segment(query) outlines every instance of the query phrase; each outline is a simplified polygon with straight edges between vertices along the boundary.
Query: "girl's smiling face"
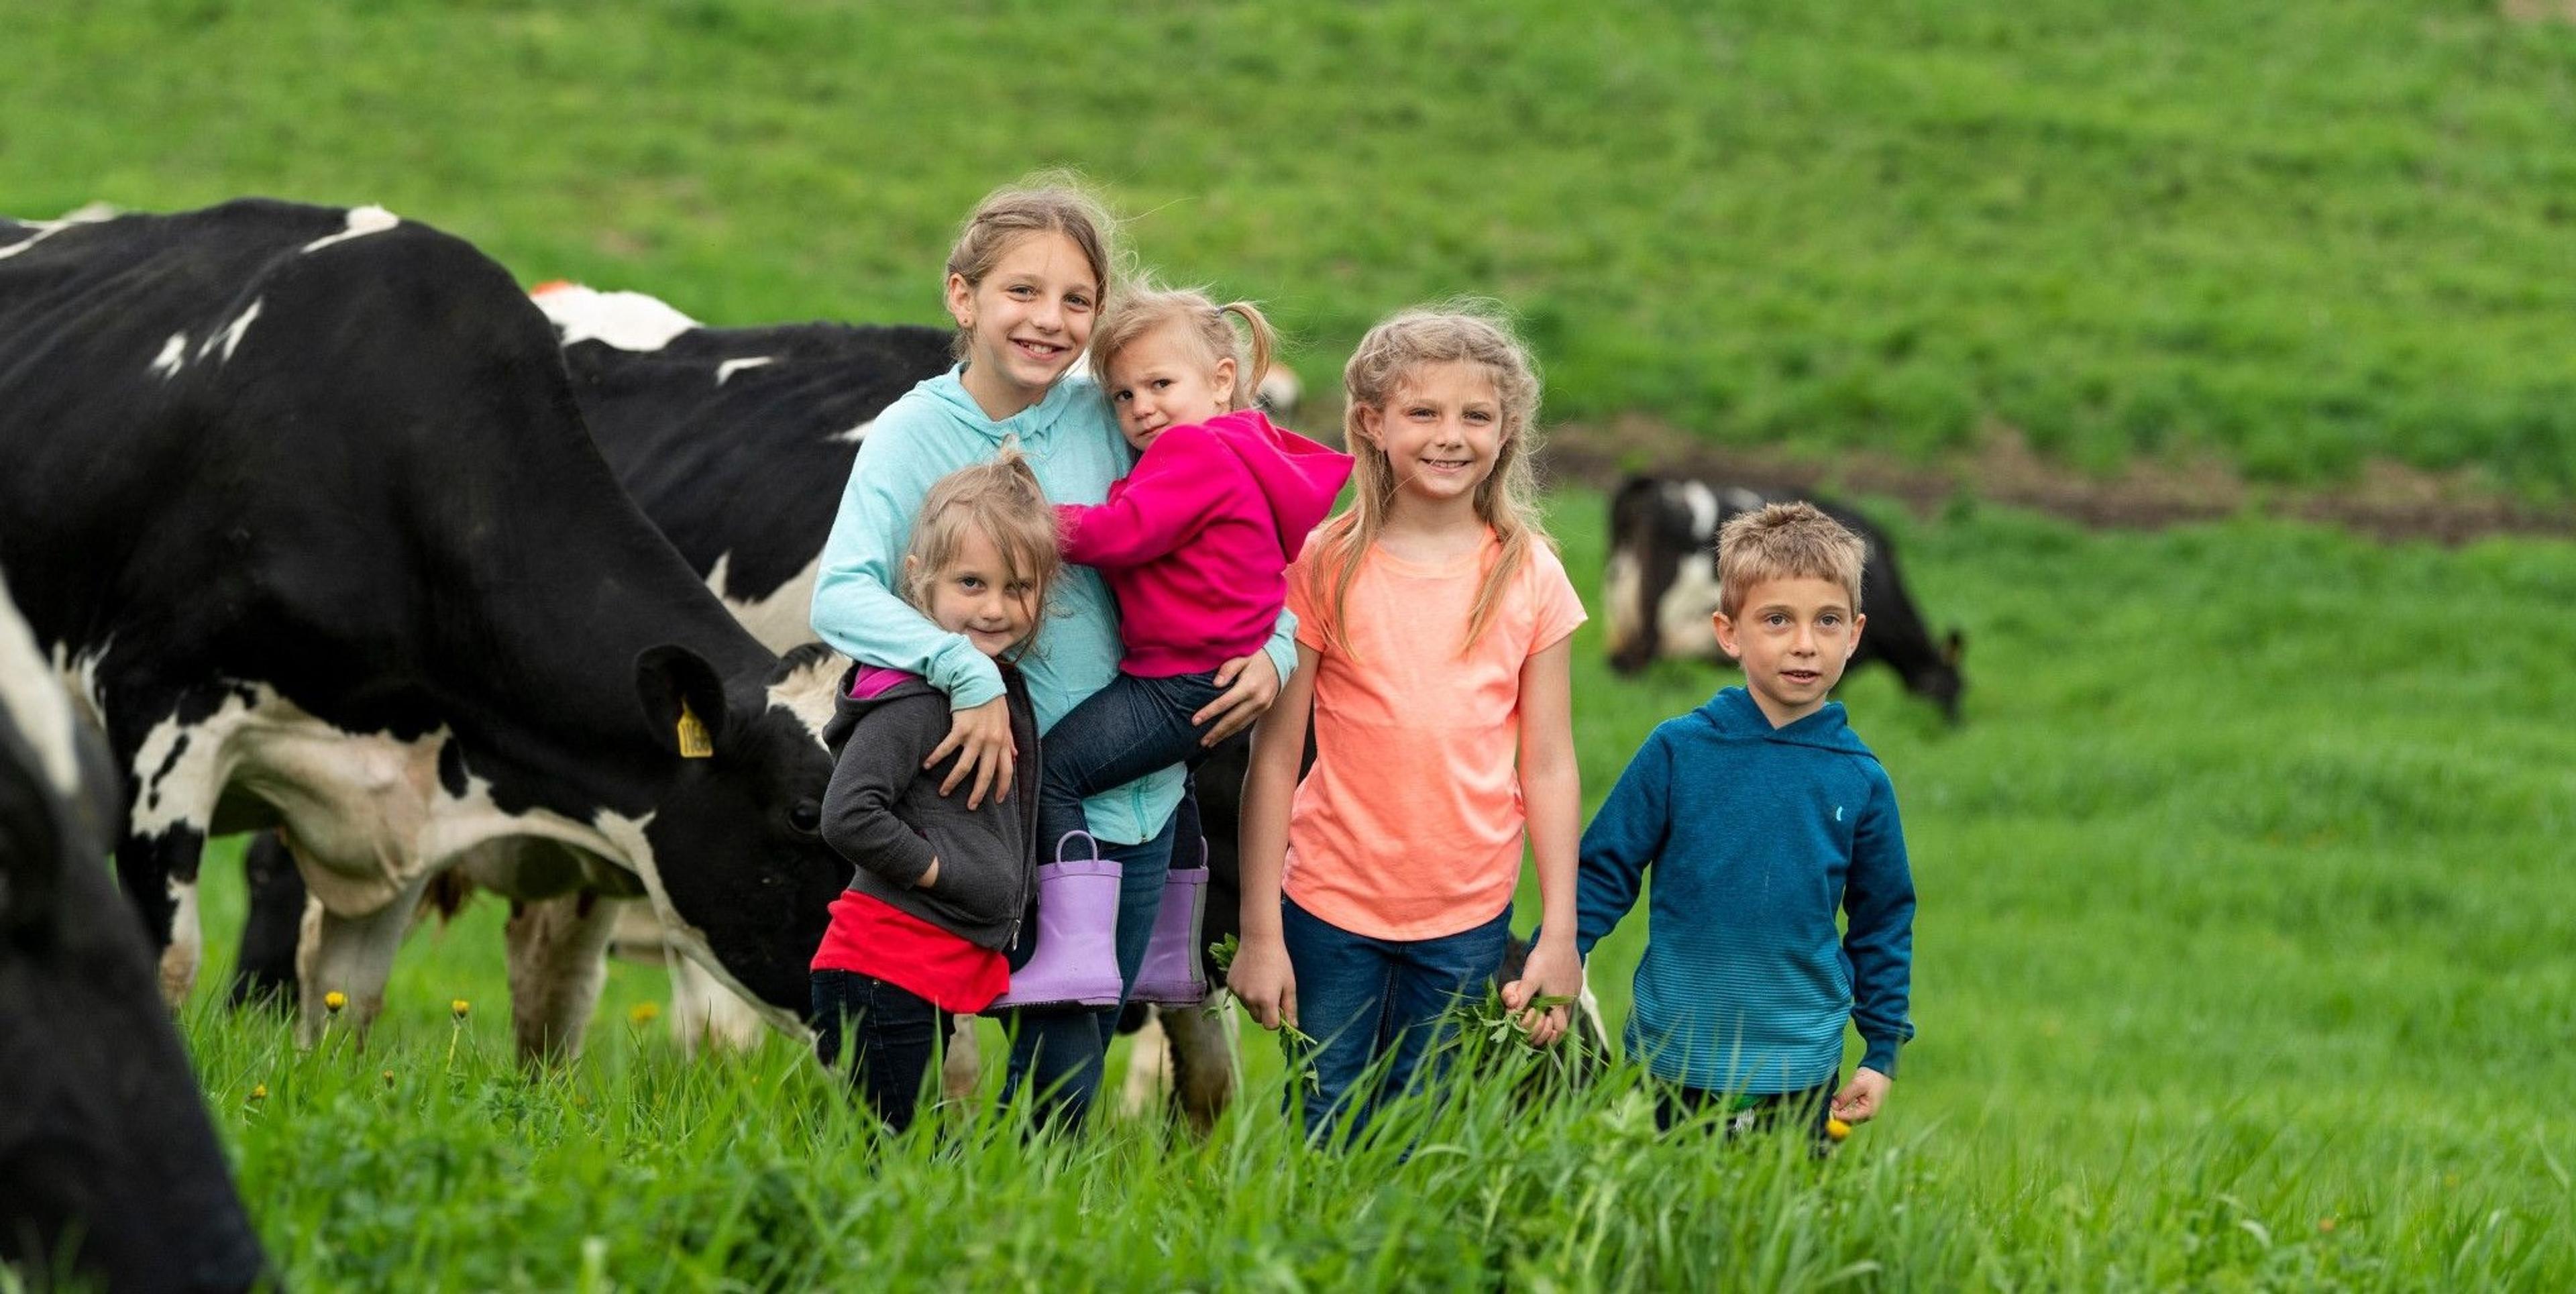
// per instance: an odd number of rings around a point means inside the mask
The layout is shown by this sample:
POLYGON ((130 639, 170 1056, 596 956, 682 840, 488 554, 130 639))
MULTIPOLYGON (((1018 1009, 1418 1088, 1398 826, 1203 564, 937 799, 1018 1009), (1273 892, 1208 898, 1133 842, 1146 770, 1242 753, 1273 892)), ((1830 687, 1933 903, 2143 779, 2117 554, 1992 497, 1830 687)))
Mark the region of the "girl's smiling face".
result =
POLYGON ((1502 444, 1503 403, 1491 373, 1482 365, 1460 360, 1420 365, 1395 385, 1395 396, 1385 407, 1360 410, 1361 431, 1386 453, 1399 493, 1425 503, 1447 504, 1471 497, 1496 467, 1502 444))
POLYGON ((964 384, 989 417, 1004 419, 1038 402, 1072 364, 1089 338, 1101 288, 1079 246, 1063 233, 1049 230, 1026 234, 1004 252, 981 281, 969 285, 961 275, 949 275, 946 294, 949 311, 968 338, 964 384))

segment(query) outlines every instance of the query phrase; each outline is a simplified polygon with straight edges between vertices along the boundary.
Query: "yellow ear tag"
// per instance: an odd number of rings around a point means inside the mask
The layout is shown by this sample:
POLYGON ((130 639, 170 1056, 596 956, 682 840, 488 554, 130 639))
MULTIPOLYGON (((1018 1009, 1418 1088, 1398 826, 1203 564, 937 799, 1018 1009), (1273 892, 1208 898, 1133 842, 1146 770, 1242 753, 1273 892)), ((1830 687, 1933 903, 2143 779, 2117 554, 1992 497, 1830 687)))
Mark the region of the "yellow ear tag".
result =
POLYGON ((678 748, 682 757, 694 759, 712 758, 714 751, 711 736, 706 726, 692 711, 684 699, 676 726, 678 748))

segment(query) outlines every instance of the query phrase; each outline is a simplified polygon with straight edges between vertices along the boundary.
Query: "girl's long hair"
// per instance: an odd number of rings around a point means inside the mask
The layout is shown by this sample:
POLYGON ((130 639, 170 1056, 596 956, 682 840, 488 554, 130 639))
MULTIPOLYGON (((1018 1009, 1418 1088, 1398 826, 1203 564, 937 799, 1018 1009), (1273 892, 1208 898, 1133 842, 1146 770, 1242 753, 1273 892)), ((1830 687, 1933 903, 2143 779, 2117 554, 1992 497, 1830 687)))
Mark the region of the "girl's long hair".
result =
POLYGON ((1541 385, 1535 363, 1495 306, 1487 302, 1465 301, 1406 310, 1373 327, 1345 366, 1345 448, 1354 456, 1354 505, 1329 521, 1309 543, 1317 558, 1308 566, 1308 604, 1331 609, 1322 628, 1327 642, 1347 654, 1351 650, 1343 629, 1348 594, 1364 554, 1382 532, 1402 482, 1384 447, 1361 434, 1363 408, 1386 412, 1420 368, 1448 361, 1482 366, 1494 383, 1501 408, 1501 438, 1496 465, 1473 493, 1475 512, 1495 533, 1501 550, 1482 575, 1461 654, 1481 636, 1508 586, 1529 559, 1532 545, 1551 543, 1537 514, 1534 454, 1541 385))

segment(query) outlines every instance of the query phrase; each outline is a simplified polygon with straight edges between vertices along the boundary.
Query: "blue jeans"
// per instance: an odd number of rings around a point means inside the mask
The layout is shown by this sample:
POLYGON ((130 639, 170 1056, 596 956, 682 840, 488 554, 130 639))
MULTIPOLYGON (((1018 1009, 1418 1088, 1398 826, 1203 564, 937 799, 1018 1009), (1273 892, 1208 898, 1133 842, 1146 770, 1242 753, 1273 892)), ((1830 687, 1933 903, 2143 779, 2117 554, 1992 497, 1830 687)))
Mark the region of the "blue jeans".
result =
MULTIPOLYGON (((1002 1099, 1006 1105, 1026 1085, 1037 1094, 1036 1122, 1045 1127, 1071 1129, 1082 1124, 1102 1082, 1106 1053, 1115 1035, 1120 1007, 1098 1008, 1036 1008, 1011 1012, 1005 1022, 1013 1037, 1002 1099)), ((1155 839, 1135 845, 1103 845, 1102 856, 1120 862, 1122 870, 1114 951, 1124 991, 1131 988, 1143 961, 1157 914, 1176 835, 1185 828, 1195 843, 1199 829, 1194 802, 1187 798, 1155 839)), ((1033 921, 1023 928, 1033 933, 1033 921)))
MULTIPOLYGON (((1085 829, 1082 800, 1174 765, 1194 762, 1205 753, 1199 742, 1204 730, 1191 724, 1191 716, 1224 693, 1211 672, 1149 679, 1122 673, 1061 718, 1043 737, 1037 849, 1041 862, 1054 861, 1064 835, 1085 829)), ((1197 866, 1196 856, 1185 858, 1185 866, 1197 866)))
POLYGON ((815 970, 811 977, 816 1053, 827 1069, 838 1071, 845 1031, 854 1052, 848 1071, 849 1082, 890 1130, 899 1134, 911 1125, 920 1100, 923 1079, 951 1023, 950 1014, 910 991, 867 975, 837 970, 815 970))
POLYGON ((1447 1061, 1439 1046, 1450 1031, 1443 1018, 1463 999, 1475 999, 1501 966, 1510 932, 1508 907, 1487 922, 1457 934, 1422 940, 1379 939, 1344 930, 1283 899, 1282 932, 1295 979, 1300 1029, 1318 1042, 1310 1058, 1316 1080, 1303 1096, 1303 1119, 1309 1139, 1319 1136, 1346 1107, 1351 1110, 1350 1134, 1355 1136, 1386 1098, 1438 1080, 1447 1061), (1386 1066, 1370 1087, 1372 1065, 1386 1066))

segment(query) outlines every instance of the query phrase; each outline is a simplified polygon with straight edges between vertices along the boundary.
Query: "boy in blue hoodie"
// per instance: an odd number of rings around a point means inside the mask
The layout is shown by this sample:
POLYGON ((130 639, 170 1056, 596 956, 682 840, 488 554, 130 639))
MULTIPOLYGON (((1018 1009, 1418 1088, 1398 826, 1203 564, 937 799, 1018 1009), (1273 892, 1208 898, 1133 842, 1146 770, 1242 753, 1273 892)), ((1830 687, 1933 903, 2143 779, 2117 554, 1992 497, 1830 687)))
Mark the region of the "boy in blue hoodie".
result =
POLYGON ((1894 1073, 1898 1047, 1914 1033, 1907 1017, 1914 894, 1891 780, 1828 697, 1861 637, 1862 540, 1809 504, 1776 504, 1732 520, 1719 535, 1720 608, 1712 618, 1720 647, 1743 666, 1745 683, 1656 728, 1627 767, 1581 841, 1577 949, 1586 956, 1632 907, 1649 866, 1655 872, 1646 950, 1637 972, 1624 1045, 1667 1084, 1657 1104, 1663 1128, 1708 1108, 1738 1114, 1731 1127, 1792 1117, 1811 1121, 1822 1147, 1830 1118, 1856 1124, 1878 1113, 1894 1073), (1866 1050, 1850 1081, 1838 1085, 1846 1019, 1856 1025, 1866 1050))

